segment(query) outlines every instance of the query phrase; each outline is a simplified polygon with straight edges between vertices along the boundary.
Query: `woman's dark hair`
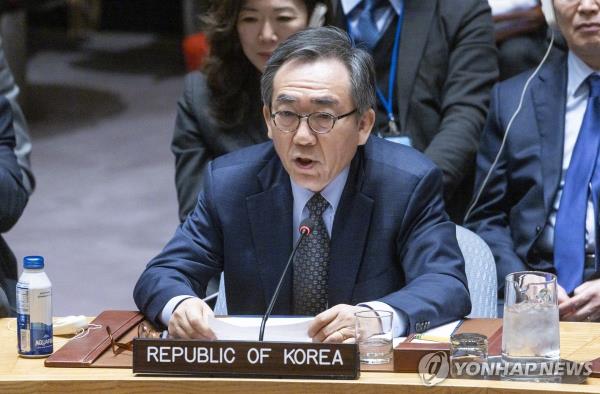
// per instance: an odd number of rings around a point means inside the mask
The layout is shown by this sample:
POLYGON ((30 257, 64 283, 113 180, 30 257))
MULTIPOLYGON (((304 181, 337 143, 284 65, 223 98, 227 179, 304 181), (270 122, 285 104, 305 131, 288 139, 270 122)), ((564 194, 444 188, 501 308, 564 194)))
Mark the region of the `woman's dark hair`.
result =
MULTIPOLYGON (((244 0, 216 0, 213 4, 209 12, 202 17, 206 35, 211 48, 203 69, 211 95, 211 111, 220 126, 227 128, 241 123, 255 113, 260 113, 261 106, 260 91, 260 81, 261 73, 247 58, 243 52, 237 31, 237 22, 239 13, 244 0)), ((304 0, 309 16, 310 16, 318 0, 304 0)))

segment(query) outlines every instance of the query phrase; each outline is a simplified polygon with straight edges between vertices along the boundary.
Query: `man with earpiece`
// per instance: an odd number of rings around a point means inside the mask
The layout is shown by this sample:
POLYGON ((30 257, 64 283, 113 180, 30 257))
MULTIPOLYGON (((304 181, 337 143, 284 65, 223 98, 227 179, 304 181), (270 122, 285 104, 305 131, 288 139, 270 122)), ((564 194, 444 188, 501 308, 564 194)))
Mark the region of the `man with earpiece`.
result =
POLYGON ((535 72, 530 71, 498 84, 493 90, 491 106, 477 158, 476 194, 466 221, 469 227, 482 236, 489 245, 496 260, 501 295, 506 274, 517 271, 536 270, 556 273, 559 286, 559 311, 562 320, 600 321, 599 219, 600 209, 600 29, 600 0, 543 0, 542 7, 549 25, 563 34, 568 47, 566 52, 553 51, 535 72))

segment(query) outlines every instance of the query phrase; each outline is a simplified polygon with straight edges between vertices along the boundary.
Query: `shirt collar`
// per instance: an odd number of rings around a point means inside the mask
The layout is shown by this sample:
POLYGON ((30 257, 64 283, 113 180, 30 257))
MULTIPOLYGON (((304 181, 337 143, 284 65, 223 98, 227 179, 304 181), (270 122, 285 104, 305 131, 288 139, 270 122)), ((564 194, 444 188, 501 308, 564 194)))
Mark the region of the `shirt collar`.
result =
MULTIPOLYGON (((349 15, 359 4, 362 0, 341 0, 341 3, 344 15, 349 15)), ((397 14, 400 15, 402 12, 403 4, 403 0, 387 0, 392 6, 397 14)))
MULTIPOLYGON (((329 203, 334 213, 336 212, 341 196, 349 174, 349 166, 346 166, 320 193, 329 203)), ((301 211, 305 207, 306 203, 316 193, 312 191, 302 187, 295 183, 290 177, 291 184, 294 201, 294 205, 301 207, 301 211)))
POLYGON ((587 64, 571 51, 569 51, 568 56, 568 74, 567 97, 572 97, 581 92, 580 88, 586 79, 592 74, 596 72, 594 69, 590 68, 587 64))

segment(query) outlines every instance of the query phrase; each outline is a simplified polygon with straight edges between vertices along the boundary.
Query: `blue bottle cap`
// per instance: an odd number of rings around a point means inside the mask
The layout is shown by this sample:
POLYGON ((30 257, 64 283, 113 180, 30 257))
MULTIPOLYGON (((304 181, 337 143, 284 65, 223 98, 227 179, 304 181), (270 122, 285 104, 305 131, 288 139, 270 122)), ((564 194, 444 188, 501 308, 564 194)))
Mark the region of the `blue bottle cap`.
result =
POLYGON ((40 269, 44 268, 44 260, 43 256, 25 256, 23 260, 23 265, 25 269, 40 269))

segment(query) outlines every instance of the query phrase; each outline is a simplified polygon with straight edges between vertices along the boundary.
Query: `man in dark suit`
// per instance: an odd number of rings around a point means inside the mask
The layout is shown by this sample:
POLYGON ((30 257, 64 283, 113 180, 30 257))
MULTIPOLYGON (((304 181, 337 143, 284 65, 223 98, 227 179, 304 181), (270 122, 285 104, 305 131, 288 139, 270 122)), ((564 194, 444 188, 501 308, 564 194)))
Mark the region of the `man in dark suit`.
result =
POLYGON ((347 29, 361 45, 368 46, 375 60, 378 89, 376 134, 396 142, 409 143, 430 158, 443 172, 444 194, 447 210, 454 221, 461 223, 472 192, 475 155, 488 108, 490 91, 498 76, 497 56, 490 8, 485 0, 333 0, 332 24, 347 29), (394 51, 396 34, 398 34, 398 51, 394 51), (392 73, 393 61, 397 61, 396 71, 392 73), (374 30, 368 25, 370 19, 375 23, 374 30))
POLYGON ((30 195, 33 191, 35 187, 35 180, 30 161, 30 156, 32 148, 31 139, 29 135, 27 123, 18 102, 20 90, 16 83, 7 61, 4 51, 1 36, 0 38, 0 95, 4 96, 9 102, 11 106, 13 117, 13 127, 15 136, 16 144, 14 151, 23 175, 23 184, 30 195))
POLYGON ((345 32, 334 28, 320 28, 296 33, 272 54, 262 79, 263 113, 272 141, 240 150, 214 160, 208 167, 197 206, 162 252, 149 264, 136 285, 134 297, 139 308, 154 323, 168 325, 170 334, 180 337, 215 338, 206 320, 211 311, 202 300, 208 279, 224 270, 227 306, 229 314, 264 314, 297 235, 296 227, 308 216, 315 222, 313 232, 300 247, 274 310, 275 314, 316 315, 308 334, 317 341, 341 342, 354 336, 354 313, 368 308, 389 310, 394 316, 395 335, 418 331, 463 317, 471 310, 463 261, 455 236, 455 227, 445 215, 441 193, 441 173, 429 160, 415 150, 370 136, 374 120, 374 71, 371 57, 365 51, 354 48, 345 32))
MULTIPOLYGON (((0 233, 7 232, 16 222, 23 212, 28 199, 28 194, 23 184, 21 171, 13 150, 16 144, 13 126, 13 119, 10 104, 4 96, 0 96, 0 233)), ((15 286, 17 278, 17 266, 15 258, 4 239, 0 235, 0 317, 14 315, 15 297, 15 286)))
POLYGON ((568 53, 557 52, 532 80, 524 98, 523 105, 506 137, 507 127, 517 108, 526 80, 531 77, 531 71, 501 83, 494 88, 490 111, 477 158, 476 190, 480 189, 489 172, 489 177, 468 221, 469 226, 487 241, 495 256, 501 295, 506 274, 517 271, 538 270, 557 273, 559 288, 559 303, 561 318, 569 320, 600 320, 600 282, 598 278, 598 210, 599 172, 596 161, 598 151, 600 123, 600 0, 569 1, 554 0, 557 23, 568 45, 568 53), (491 169, 505 137, 506 141, 497 163, 491 169))

